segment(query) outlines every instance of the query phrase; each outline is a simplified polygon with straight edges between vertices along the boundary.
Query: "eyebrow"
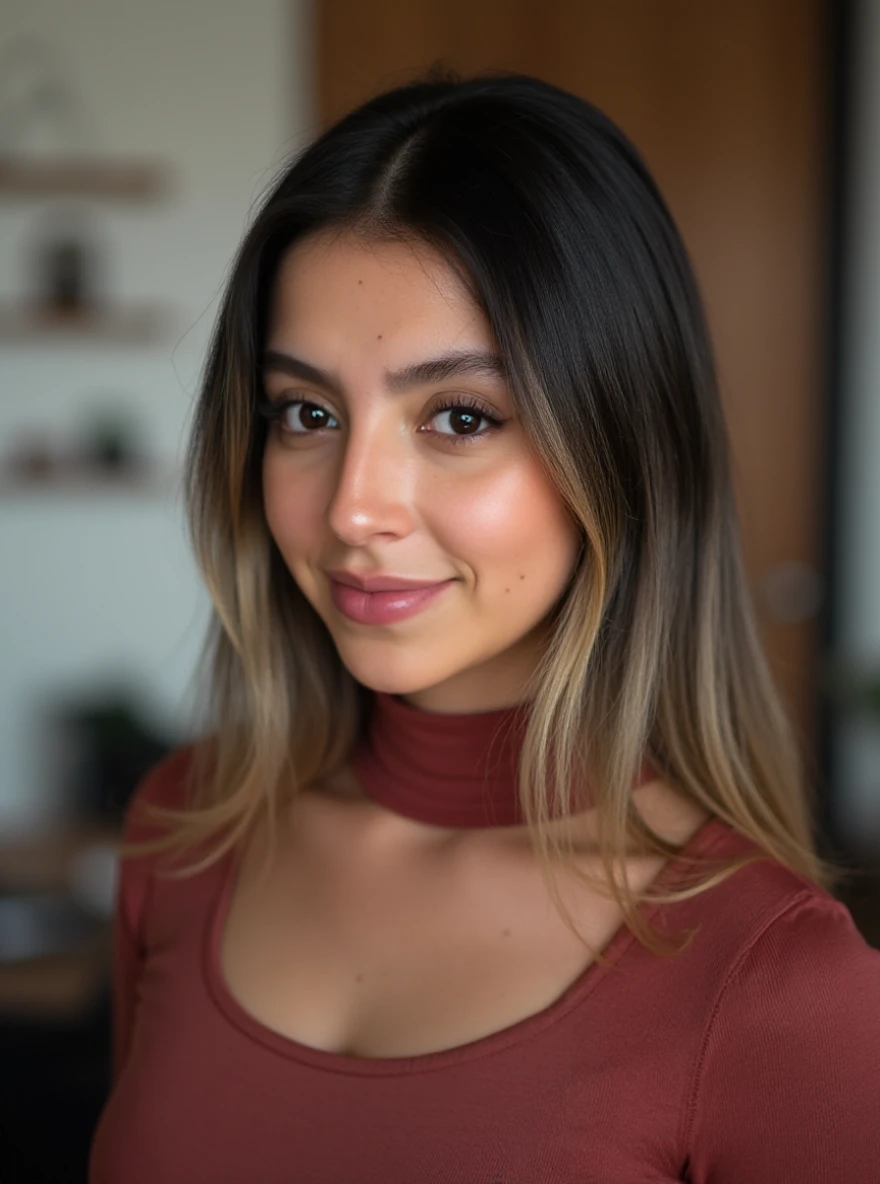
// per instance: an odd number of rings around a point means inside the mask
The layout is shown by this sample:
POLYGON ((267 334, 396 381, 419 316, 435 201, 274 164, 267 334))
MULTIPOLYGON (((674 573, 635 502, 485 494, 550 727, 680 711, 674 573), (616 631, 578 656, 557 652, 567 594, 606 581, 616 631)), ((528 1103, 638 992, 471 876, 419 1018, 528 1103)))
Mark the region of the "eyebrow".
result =
MULTIPOLYGON (((414 387, 445 381, 453 377, 472 376, 506 380, 506 369, 501 359, 490 351, 471 350, 451 352, 410 365, 396 371, 384 371, 383 378, 386 388, 392 392, 402 392, 414 387)), ((337 374, 322 370, 291 355, 275 350, 268 350, 264 355, 262 369, 281 372, 310 383, 321 386, 340 397, 344 395, 342 384, 337 374)))

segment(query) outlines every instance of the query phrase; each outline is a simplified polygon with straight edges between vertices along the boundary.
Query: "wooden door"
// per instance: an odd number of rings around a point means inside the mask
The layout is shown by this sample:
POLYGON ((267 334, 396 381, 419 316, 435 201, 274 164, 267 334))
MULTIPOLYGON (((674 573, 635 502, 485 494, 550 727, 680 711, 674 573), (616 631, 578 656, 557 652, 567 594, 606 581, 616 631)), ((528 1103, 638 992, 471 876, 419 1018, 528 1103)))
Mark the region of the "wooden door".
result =
POLYGON ((830 98, 824 51, 827 11, 821 0, 738 0, 733 4, 701 0, 329 0, 316 0, 317 72, 320 118, 326 124, 373 93, 406 80, 438 60, 467 75, 491 68, 531 73, 581 95, 608 112, 640 149, 661 186, 688 246, 706 302, 733 449, 737 495, 746 561, 771 664, 810 756, 816 727, 819 578, 824 471, 821 437, 824 352, 823 264, 826 239, 826 121, 830 98))

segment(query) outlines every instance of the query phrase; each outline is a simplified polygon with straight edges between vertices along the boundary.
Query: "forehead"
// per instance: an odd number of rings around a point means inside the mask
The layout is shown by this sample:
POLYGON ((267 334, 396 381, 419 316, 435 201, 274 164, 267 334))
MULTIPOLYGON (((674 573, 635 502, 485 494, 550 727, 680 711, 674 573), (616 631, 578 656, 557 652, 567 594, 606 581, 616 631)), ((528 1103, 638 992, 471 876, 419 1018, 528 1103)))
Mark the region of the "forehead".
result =
POLYGON ((273 287, 270 310, 269 344, 281 344, 280 337, 325 334, 350 342, 354 339, 390 342, 404 334, 428 338, 427 344, 451 343, 489 345, 492 335, 488 321, 456 268, 435 249, 420 240, 373 240, 359 235, 322 233, 301 240, 288 250, 281 261, 273 287))

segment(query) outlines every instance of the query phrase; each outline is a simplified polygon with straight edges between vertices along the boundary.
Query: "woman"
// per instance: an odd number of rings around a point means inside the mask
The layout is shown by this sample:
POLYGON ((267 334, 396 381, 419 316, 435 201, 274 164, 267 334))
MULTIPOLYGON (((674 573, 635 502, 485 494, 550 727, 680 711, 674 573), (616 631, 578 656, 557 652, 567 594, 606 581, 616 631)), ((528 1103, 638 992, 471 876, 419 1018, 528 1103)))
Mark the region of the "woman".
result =
POLYGON ((282 175, 244 238, 219 315, 191 443, 188 490, 193 540, 216 611, 206 662, 207 735, 151 772, 128 811, 116 923, 114 1088, 93 1140, 93 1184, 181 1181, 428 1182, 698 1181, 725 1184, 875 1180, 880 1153, 880 960, 830 893, 834 870, 819 859, 792 742, 757 640, 741 567, 722 420, 700 302, 677 230, 639 156, 612 123, 588 103, 529 77, 431 79, 381 95, 331 128, 282 175))

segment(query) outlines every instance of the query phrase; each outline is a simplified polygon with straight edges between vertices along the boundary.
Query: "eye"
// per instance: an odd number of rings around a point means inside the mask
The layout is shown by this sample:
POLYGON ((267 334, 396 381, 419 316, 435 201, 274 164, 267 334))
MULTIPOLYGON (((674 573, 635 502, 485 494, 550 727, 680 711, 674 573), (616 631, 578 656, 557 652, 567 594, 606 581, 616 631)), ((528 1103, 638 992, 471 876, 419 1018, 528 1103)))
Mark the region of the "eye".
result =
MULTIPOLYGON (((440 428, 421 428, 417 430, 436 436, 453 445, 476 443, 500 428, 504 422, 490 409, 470 396, 456 396, 445 399, 430 412, 429 423, 438 422, 440 428), (488 425, 480 428, 481 421, 488 425)), ((263 398, 256 403, 257 412, 269 422, 272 429, 282 435, 304 437, 339 428, 339 421, 323 406, 312 400, 271 399, 263 398)))
POLYGON ((332 414, 323 407, 315 402, 303 400, 260 400, 257 404, 258 413, 280 432, 292 435, 302 435, 311 434, 329 427, 339 427, 338 422, 332 414))
POLYGON ((436 421, 444 425, 443 429, 432 433, 446 439, 453 444, 466 444, 481 439, 501 427, 503 421, 482 404, 467 397, 458 396, 444 401, 432 410, 431 421, 436 421), (480 421, 485 421, 489 426, 479 430, 480 421))

